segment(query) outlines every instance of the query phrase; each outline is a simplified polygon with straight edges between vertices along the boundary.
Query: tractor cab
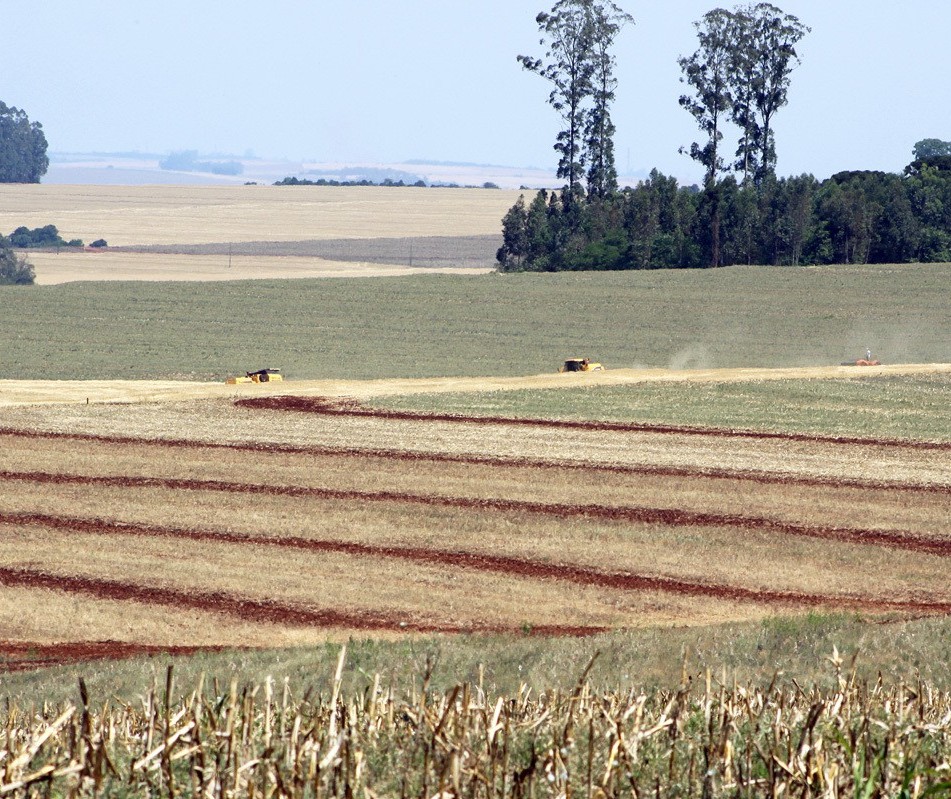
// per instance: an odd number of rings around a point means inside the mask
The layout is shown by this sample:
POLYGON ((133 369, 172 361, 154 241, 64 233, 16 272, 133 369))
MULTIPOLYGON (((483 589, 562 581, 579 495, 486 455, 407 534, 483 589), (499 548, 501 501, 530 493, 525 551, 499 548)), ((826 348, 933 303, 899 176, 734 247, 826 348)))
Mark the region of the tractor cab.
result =
POLYGON ((259 383, 279 381, 283 381, 283 377, 279 369, 273 368, 267 368, 251 372, 247 372, 246 376, 254 382, 259 383))
POLYGON ((230 385, 253 383, 261 383, 283 381, 283 377, 280 370, 275 368, 267 368, 259 370, 246 372, 246 376, 241 376, 229 377, 225 382, 230 385))
POLYGON ((577 372, 600 371, 604 368, 601 363, 592 362, 587 358, 573 358, 565 360, 559 371, 563 373, 566 372, 577 372))

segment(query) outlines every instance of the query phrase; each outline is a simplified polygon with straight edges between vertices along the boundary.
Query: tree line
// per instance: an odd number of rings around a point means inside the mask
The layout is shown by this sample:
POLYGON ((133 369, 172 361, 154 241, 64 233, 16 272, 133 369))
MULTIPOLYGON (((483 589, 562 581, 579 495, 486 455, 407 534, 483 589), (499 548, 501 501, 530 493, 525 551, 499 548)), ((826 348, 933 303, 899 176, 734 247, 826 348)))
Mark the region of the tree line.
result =
POLYGON ((792 71, 800 62, 795 46, 811 29, 770 3, 714 9, 695 22, 698 47, 692 55, 678 58, 686 91, 678 100, 699 126, 701 139, 679 150, 705 168, 703 186, 683 186, 656 171, 635 187, 618 188, 610 108, 615 96, 613 44, 622 28, 634 20, 612 2, 602 0, 560 0, 536 18, 546 55, 540 58, 519 55, 517 61, 552 84, 548 100, 564 123, 553 148, 560 155, 557 176, 567 182, 559 191, 540 191, 528 203, 522 195, 502 220, 503 244, 496 255, 501 271, 547 271, 596 269, 690 268, 745 264, 790 264, 866 263, 951 260, 951 143, 926 138, 914 146, 914 159, 902 175, 880 172, 841 172, 821 182, 811 175, 776 177, 775 117, 787 102, 792 71), (731 129, 738 133, 735 149, 724 145, 724 133, 731 129))
POLYGON ((638 186, 617 191, 607 202, 565 204, 565 192, 540 190, 528 204, 522 195, 503 218, 503 244, 497 255, 501 271, 601 270, 709 267, 716 248, 719 265, 751 264, 796 265, 932 262, 951 262, 951 166, 932 166, 925 162, 910 166, 903 175, 880 172, 841 172, 822 182, 810 175, 785 178, 766 177, 759 185, 742 185, 731 175, 719 182, 715 193, 692 186, 679 186, 678 181, 655 170, 638 186), (713 242, 711 218, 718 216, 718 242, 713 242))

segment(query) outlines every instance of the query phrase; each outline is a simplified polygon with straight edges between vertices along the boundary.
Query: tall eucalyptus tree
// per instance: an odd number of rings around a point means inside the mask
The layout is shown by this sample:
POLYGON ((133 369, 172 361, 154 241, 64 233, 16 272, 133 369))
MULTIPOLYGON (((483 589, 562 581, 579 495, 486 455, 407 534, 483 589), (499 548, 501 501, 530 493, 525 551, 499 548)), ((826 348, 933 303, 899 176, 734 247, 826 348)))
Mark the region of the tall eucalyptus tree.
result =
POLYGON ((795 47, 810 29, 796 17, 767 2, 736 8, 734 16, 737 27, 736 44, 733 55, 734 119, 744 132, 738 153, 746 178, 751 175, 755 184, 759 185, 767 175, 775 174, 776 152, 773 119, 779 109, 787 105, 791 73, 801 62, 795 47))
POLYGON ((562 116, 563 129, 558 133, 554 149, 560 154, 557 177, 567 180, 567 200, 581 193, 582 178, 587 178, 589 192, 602 196, 616 188, 613 142, 614 127, 610 115, 610 105, 615 95, 614 61, 611 48, 622 26, 634 20, 610 0, 558 0, 549 12, 538 13, 536 20, 541 36, 539 43, 548 48, 543 59, 519 54, 517 58, 524 68, 541 76, 553 85, 547 102, 562 116), (586 176, 585 165, 591 165, 586 176))
POLYGON ((540 12, 535 19, 542 35, 538 43, 548 48, 544 59, 521 55, 517 58, 524 68, 541 76, 552 84, 548 102, 562 117, 564 127, 558 134, 554 149, 560 154, 557 177, 567 180, 569 194, 579 189, 584 165, 583 141, 584 119, 584 103, 589 94, 593 66, 590 58, 592 29, 586 2, 575 0, 559 0, 550 12, 540 12))
POLYGON ((585 144, 588 164, 587 177, 587 189, 590 197, 604 198, 614 193, 618 188, 614 149, 615 127, 611 118, 610 107, 614 100, 617 81, 614 72, 616 63, 612 50, 615 40, 625 25, 634 23, 633 17, 611 2, 592 2, 590 6, 591 24, 593 28, 591 57, 593 64, 591 79, 591 90, 592 104, 586 115, 585 144))
POLYGON ((719 8, 706 13, 699 22, 695 22, 699 46, 691 56, 677 59, 683 73, 680 81, 692 88, 693 93, 681 95, 679 102, 694 118, 707 139, 702 142, 693 142, 689 148, 679 148, 705 168, 704 187, 710 201, 710 266, 720 266, 720 212, 717 189, 718 175, 728 169, 718 147, 723 137, 723 126, 728 121, 733 102, 731 75, 736 26, 735 14, 719 8))

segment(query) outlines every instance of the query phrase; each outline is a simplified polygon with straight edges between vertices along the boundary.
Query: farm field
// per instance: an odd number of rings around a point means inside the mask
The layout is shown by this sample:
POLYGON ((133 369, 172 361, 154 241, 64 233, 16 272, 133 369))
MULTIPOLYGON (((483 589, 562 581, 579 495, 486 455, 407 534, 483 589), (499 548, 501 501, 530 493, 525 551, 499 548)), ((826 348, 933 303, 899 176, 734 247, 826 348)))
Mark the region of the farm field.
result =
POLYGON ((500 243, 499 220, 518 195, 513 191, 473 189, 284 186, 108 186, 0 185, 0 233, 8 234, 21 225, 33 228, 55 224, 64 240, 108 241, 108 250, 37 252, 29 254, 40 286, 79 281, 161 280, 184 281, 358 277, 413 274, 422 271, 484 272, 494 266, 495 252, 500 243))
POLYGON ((103 237, 110 246, 147 245, 185 245, 234 242, 291 242, 320 239, 498 235, 501 218, 520 193, 508 190, 427 188, 279 186, 174 186, 0 185, 0 228, 5 234, 22 225, 32 228, 54 223, 65 240, 78 238, 88 243, 103 237))
POLYGON ((754 621, 789 613, 855 613, 894 620, 951 615, 946 559, 951 555, 951 442, 947 433, 937 441, 730 433, 721 428, 554 426, 549 422, 426 418, 363 409, 327 413, 327 402, 270 391, 268 396, 127 404, 51 404, 10 407, 4 411, 1 524, 4 528, 0 629, 7 640, 44 646, 67 640, 86 646, 107 636, 128 645, 213 647, 312 644, 359 635, 458 634, 589 636, 647 627, 696 626, 754 621))
POLYGON ((557 275, 425 275, 210 281, 228 247, 236 274, 250 276, 270 259, 312 259, 312 242, 356 241, 360 235, 477 238, 498 230, 497 191, 470 195, 476 206, 450 220, 412 193, 378 196, 402 208, 390 217, 360 194, 301 195, 282 218, 267 187, 96 191, 56 190, 0 196, 16 219, 34 198, 37 224, 56 223, 66 235, 138 244, 151 251, 39 255, 38 261, 101 259, 113 278, 134 257, 136 279, 0 288, 0 554, 0 672, 8 749, 0 793, 149 791, 181 795, 266 794, 287 778, 285 795, 458 795, 547 795, 551 787, 605 797, 630 788, 692 792, 800 793, 819 783, 843 795, 875 782, 886 793, 946 780, 951 533, 951 312, 945 300, 951 265, 557 275), (282 367, 286 383, 226 387, 223 377, 263 366, 282 367), (594 356, 610 368, 594 375, 556 374, 568 356, 594 356), (868 347, 884 362, 877 367, 842 367, 868 347), (202 282, 159 281, 187 270, 202 282))
POLYGON ((947 363, 951 349, 951 307, 945 300, 951 265, 909 265, 898 267, 832 267, 820 269, 767 269, 751 267, 693 271, 532 275, 414 275, 400 277, 233 281, 202 283, 133 281, 72 283, 52 286, 0 287, 0 336, 9 344, 0 350, 0 378, 177 380, 212 381, 266 366, 280 367, 292 380, 473 377, 516 377, 554 372, 565 357, 595 357, 610 369, 665 368, 673 369, 831 367, 864 354, 868 347, 885 365, 947 363))
POLYGON ((304 256, 279 255, 269 256, 230 256, 227 252, 220 254, 194 254, 139 252, 123 252, 110 249, 106 252, 70 252, 30 254, 29 259, 37 274, 36 285, 46 286, 81 281, 124 281, 157 280, 189 282, 290 279, 390 277, 424 273, 480 274, 489 271, 490 266, 414 266, 386 261, 402 260, 396 256, 389 258, 382 256, 383 262, 356 262, 304 256))

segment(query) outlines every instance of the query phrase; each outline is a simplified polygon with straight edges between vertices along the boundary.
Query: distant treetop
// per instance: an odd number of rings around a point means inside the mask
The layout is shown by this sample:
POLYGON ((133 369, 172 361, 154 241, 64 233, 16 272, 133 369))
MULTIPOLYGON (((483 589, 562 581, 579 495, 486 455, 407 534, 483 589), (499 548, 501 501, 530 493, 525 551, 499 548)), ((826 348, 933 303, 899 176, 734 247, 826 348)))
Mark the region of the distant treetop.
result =
POLYGON ((935 138, 928 138, 917 142, 914 146, 913 151, 915 161, 926 160, 930 158, 951 156, 951 142, 942 140, 935 138))
POLYGON ((15 107, 9 107, 0 100, 0 183, 38 183, 48 169, 47 142, 40 123, 30 121, 25 112, 15 107))

